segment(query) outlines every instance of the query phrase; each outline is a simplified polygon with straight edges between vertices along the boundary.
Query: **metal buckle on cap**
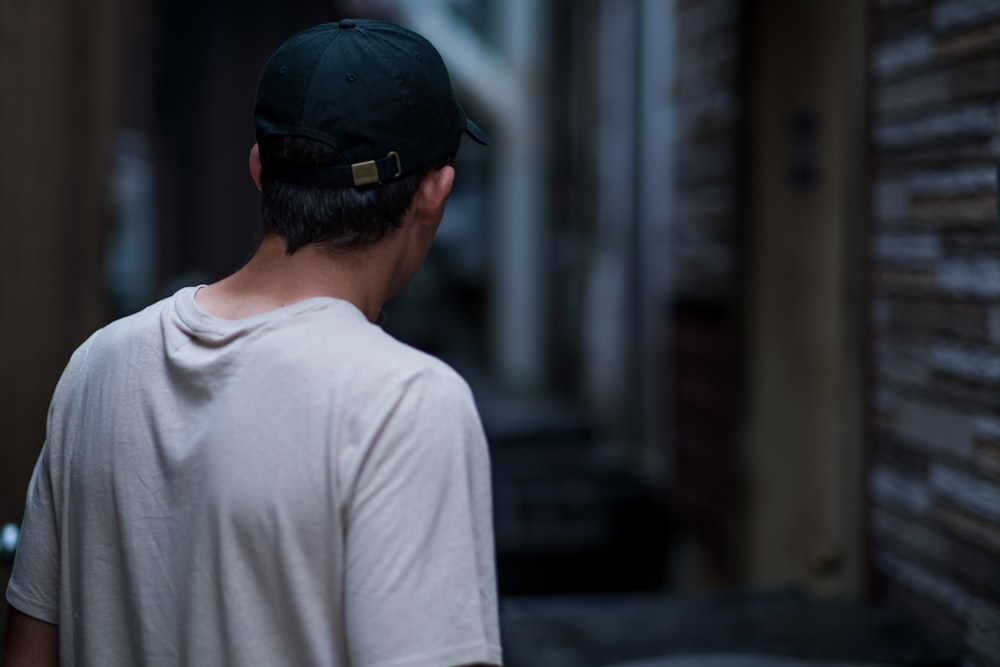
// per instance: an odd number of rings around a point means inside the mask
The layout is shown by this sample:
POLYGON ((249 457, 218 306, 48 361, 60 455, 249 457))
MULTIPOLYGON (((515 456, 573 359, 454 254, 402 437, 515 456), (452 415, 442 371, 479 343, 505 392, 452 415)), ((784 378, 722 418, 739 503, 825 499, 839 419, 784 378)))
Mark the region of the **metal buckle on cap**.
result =
POLYGON ((395 159, 396 169, 395 173, 393 174, 392 178, 398 178, 402 173, 401 162, 398 153, 395 151, 390 151, 387 157, 392 157, 395 159))
POLYGON ((379 181, 378 167, 373 159, 365 162, 355 163, 351 164, 353 181, 355 186, 360 186, 375 183, 379 181))
MULTIPOLYGON (((366 162, 353 163, 351 166, 354 186, 362 186, 378 182, 382 180, 379 173, 378 163, 374 160, 364 161, 366 162)), ((400 176, 402 172, 400 159, 397 151, 390 151, 386 158, 394 158, 396 170, 390 178, 395 178, 400 176)))

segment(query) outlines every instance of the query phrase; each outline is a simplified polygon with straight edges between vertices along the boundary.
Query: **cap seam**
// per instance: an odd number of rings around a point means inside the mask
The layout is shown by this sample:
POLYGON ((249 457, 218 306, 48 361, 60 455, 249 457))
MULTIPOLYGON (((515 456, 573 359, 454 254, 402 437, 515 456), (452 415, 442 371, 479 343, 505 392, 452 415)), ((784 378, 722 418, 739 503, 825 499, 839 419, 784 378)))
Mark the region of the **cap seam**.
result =
MULTIPOLYGON (((386 55, 380 48, 377 52, 377 56, 386 66, 388 70, 392 72, 393 79, 396 81, 401 91, 405 96, 405 103, 411 118, 417 119, 415 100, 413 98, 414 90, 406 83, 404 78, 401 74, 401 69, 390 59, 386 55)), ((412 161, 412 156, 401 156, 402 170, 404 174, 413 172, 408 164, 402 160, 412 161)), ((393 146, 391 150, 397 150, 398 154, 398 147, 393 146)))
MULTIPOLYGON (((302 95, 301 104, 296 115, 295 124, 298 128, 303 129, 304 124, 305 107, 308 100, 312 99, 313 95, 313 89, 316 84, 316 72, 319 63, 333 47, 335 43, 340 37, 340 33, 334 33, 331 39, 329 39, 324 47, 317 54, 311 63, 308 78, 307 95, 302 95)), ((329 145, 342 155, 346 156, 344 151, 337 142, 332 139, 326 132, 317 134, 327 135, 327 139, 323 139, 316 137, 311 137, 329 145)), ((303 133, 295 136, 310 136, 303 133)), ((337 123, 342 125, 342 121, 338 118, 337 123)))

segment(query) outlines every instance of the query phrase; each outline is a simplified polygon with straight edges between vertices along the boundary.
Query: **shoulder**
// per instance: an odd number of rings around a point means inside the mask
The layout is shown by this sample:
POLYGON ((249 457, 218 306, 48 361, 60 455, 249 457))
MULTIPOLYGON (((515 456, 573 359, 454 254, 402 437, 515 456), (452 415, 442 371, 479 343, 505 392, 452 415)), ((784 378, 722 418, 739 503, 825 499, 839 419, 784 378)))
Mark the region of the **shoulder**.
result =
POLYGON ((369 416, 373 410, 388 410, 397 402, 411 402, 415 396, 465 408, 472 404, 471 391, 465 380, 447 363, 397 339, 344 304, 317 302, 310 308, 303 308, 296 317, 287 319, 257 336, 247 350, 254 373, 294 381, 297 395, 314 405, 327 404, 340 410, 369 416))
POLYGON ((357 369, 359 395, 377 398, 384 405, 393 403, 398 409, 410 412, 415 421, 425 422, 444 417, 454 417, 460 414, 476 414, 476 409, 472 392, 466 380, 455 370, 442 360, 399 342, 384 333, 384 338, 370 350, 373 354, 367 359, 363 367, 357 369))
POLYGON ((164 301, 149 306, 141 311, 115 320, 93 331, 86 340, 77 347, 72 354, 63 372, 63 381, 69 380, 88 364, 88 360, 95 355, 100 356, 102 350, 119 350, 124 342, 135 335, 137 331, 147 328, 151 324, 159 321, 159 313, 163 307, 164 301))
POLYGON ((284 332, 286 337, 275 343, 286 348, 293 357, 295 349, 306 351, 305 358, 327 370, 343 369, 354 373, 356 378, 384 387, 416 385, 442 391, 468 392, 468 387, 463 378, 450 366, 440 359, 399 340, 378 326, 369 322, 352 309, 348 314, 342 306, 318 310, 313 317, 304 317, 301 329, 290 327, 284 332))
POLYGON ((141 310, 114 320, 95 331, 80 349, 99 350, 103 348, 119 349, 122 344, 134 339, 138 339, 160 329, 163 310, 168 307, 172 296, 149 305, 141 310))
POLYGON ((72 386, 108 377, 114 373, 136 368, 137 364, 149 358, 157 358, 155 346, 162 340, 161 329, 161 315, 166 307, 167 299, 148 306, 140 311, 112 321, 92 333, 74 352, 63 373, 63 380, 59 383, 72 386))
POLYGON ((473 394, 467 381, 452 367, 440 359, 396 340, 383 332, 384 352, 373 366, 373 370, 381 376, 383 385, 388 392, 405 394, 411 403, 419 404, 421 410, 438 416, 444 412, 475 411, 473 394))

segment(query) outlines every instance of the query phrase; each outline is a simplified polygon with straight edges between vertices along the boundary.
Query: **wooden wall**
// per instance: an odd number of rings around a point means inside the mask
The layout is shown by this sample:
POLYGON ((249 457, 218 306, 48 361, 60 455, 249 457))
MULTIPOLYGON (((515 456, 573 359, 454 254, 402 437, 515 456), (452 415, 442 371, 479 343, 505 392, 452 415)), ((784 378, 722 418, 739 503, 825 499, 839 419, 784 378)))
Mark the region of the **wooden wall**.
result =
POLYGON ((4 136, 0 159, 0 350, 0 483, 0 522, 20 521, 28 476, 43 440, 48 401, 60 373, 73 349, 102 321, 101 258, 106 226, 106 197, 110 139, 117 113, 119 9, 117 0, 95 0, 85 3, 56 0, 4 0, 0 5, 0 124, 4 136))

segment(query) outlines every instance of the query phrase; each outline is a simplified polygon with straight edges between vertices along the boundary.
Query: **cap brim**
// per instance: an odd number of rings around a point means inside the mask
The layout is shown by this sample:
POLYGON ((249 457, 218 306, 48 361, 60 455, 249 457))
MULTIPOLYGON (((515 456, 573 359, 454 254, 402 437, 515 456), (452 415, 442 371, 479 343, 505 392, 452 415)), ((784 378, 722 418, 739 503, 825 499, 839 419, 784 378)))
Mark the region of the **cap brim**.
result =
POLYGON ((477 142, 483 145, 488 145, 490 140, 488 135, 476 124, 470 119, 466 118, 465 132, 477 142))

